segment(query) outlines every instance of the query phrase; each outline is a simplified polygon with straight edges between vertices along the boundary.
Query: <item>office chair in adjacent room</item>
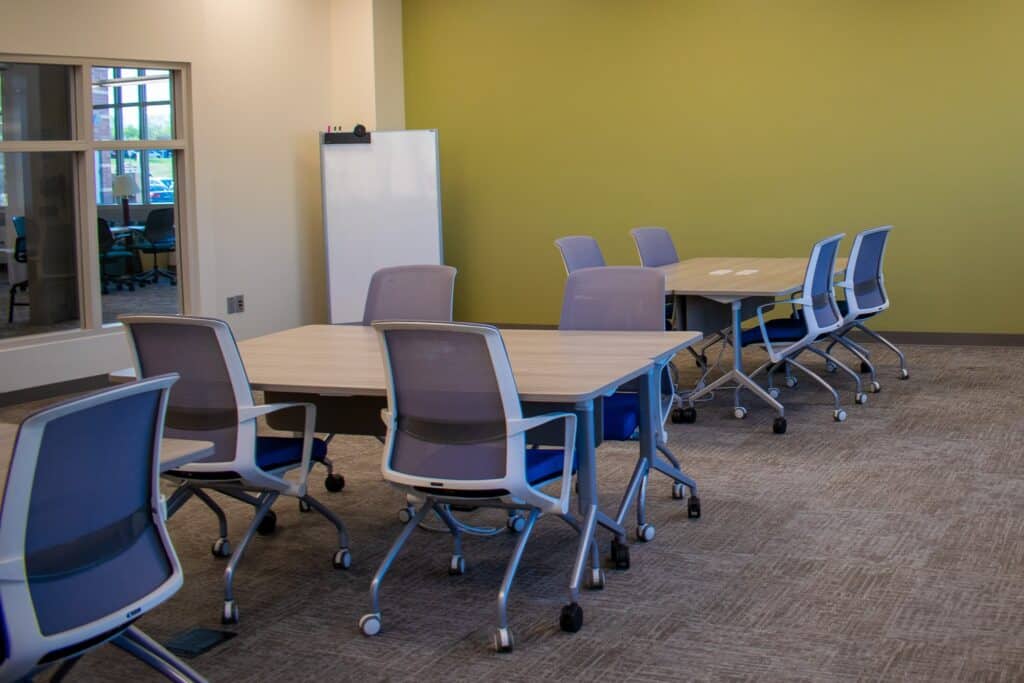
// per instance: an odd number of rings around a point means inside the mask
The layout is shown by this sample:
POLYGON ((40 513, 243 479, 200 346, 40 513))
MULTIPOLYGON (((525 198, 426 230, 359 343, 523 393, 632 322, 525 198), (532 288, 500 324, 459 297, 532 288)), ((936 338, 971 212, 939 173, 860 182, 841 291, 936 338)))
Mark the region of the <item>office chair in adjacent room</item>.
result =
MULTIPOLYGON (((800 370, 827 390, 834 399, 833 419, 844 422, 848 414, 842 409, 838 392, 822 378, 797 360, 798 356, 806 351, 815 353, 836 364, 859 381, 859 376, 836 359, 812 345, 817 341, 826 338, 842 326, 842 318, 835 298, 834 285, 835 262, 839 244, 845 235, 839 234, 820 241, 813 246, 807 267, 803 288, 798 298, 761 305, 757 309, 758 326, 744 331, 739 342, 744 346, 754 344, 763 345, 769 356, 769 360, 751 373, 750 378, 767 371, 769 383, 769 392, 776 397, 779 391, 772 386, 772 378, 778 369, 791 366, 800 370), (788 304, 798 307, 796 314, 790 317, 765 320, 764 311, 775 306, 788 304)), ((786 418, 780 415, 773 423, 773 431, 778 434, 785 433, 787 427, 786 418)), ((857 403, 866 402, 866 395, 857 390, 857 403)), ((788 385, 795 386, 795 379, 788 385)))
POLYGON ((0 681, 28 680, 49 666, 58 667, 52 680, 61 680, 88 651, 109 641, 172 680, 202 682, 203 678, 136 627, 135 621, 173 596, 183 584, 183 573, 166 529, 158 481, 159 455, 168 394, 177 377, 168 375, 113 388, 57 404, 30 415, 20 424, 13 451, 0 518, 0 681))
POLYGON ((845 277, 838 286, 845 291, 845 300, 838 300, 839 311, 843 314, 843 326, 832 335, 832 340, 826 350, 830 351, 837 342, 854 354, 861 362, 860 372, 870 373, 872 386, 876 391, 880 388, 875 367, 870 361, 870 351, 849 338, 849 333, 856 329, 883 344, 898 356, 900 368, 899 379, 909 379, 905 355, 900 349, 881 335, 866 326, 866 321, 890 307, 890 301, 884 285, 883 262, 885 250, 892 225, 865 230, 856 236, 848 260, 845 277))
POLYGON ((241 358, 229 326, 222 320, 172 315, 135 315, 119 317, 127 330, 138 378, 165 372, 176 372, 182 377, 170 395, 165 435, 206 440, 216 444, 213 456, 163 474, 180 485, 167 503, 170 515, 190 497, 209 489, 253 505, 257 509, 246 533, 234 551, 220 552, 215 542, 214 555, 231 555, 225 571, 225 598, 221 617, 223 623, 238 623, 238 607, 233 594, 233 577, 241 558, 256 533, 268 535, 276 528, 276 514, 270 509, 280 495, 299 498, 301 510, 315 509, 334 525, 338 534, 338 548, 331 559, 335 569, 347 569, 351 563, 347 532, 341 518, 307 493, 307 476, 313 463, 324 460, 327 443, 314 437, 315 407, 308 403, 255 404, 241 358), (296 408, 304 410, 303 437, 257 436, 257 418, 276 412, 296 408), (293 470, 299 470, 294 482, 284 477, 293 470))
POLYGON ((141 243, 135 247, 142 253, 153 255, 153 268, 137 275, 135 280, 149 283, 158 284, 160 277, 167 279, 172 285, 176 285, 176 275, 167 270, 158 267, 158 254, 168 254, 176 250, 176 239, 174 215, 174 208, 160 208, 149 211, 141 238, 141 243))
POLYGON ((554 243, 560 252, 567 275, 579 269, 606 266, 605 260, 598 244, 594 238, 587 236, 568 236, 557 239, 554 243))
POLYGON ((12 221, 15 231, 15 244, 13 254, 13 262, 9 261, 8 274, 10 280, 9 295, 8 324, 13 324, 14 306, 29 306, 29 302, 16 302, 16 292, 26 293, 29 284, 27 270, 27 245, 25 221, 25 216, 12 216, 12 221))
POLYGON ((116 240, 113 235, 108 221, 103 218, 98 218, 97 222, 102 294, 108 294, 108 284, 115 284, 119 292, 125 285, 130 291, 135 291, 134 280, 130 273, 130 265, 134 257, 134 253, 116 240), (114 273, 108 272, 107 266, 117 266, 118 270, 114 273))
MULTIPOLYGON (((579 270, 570 274, 565 287, 559 330, 642 331, 664 331, 662 304, 665 288, 665 275, 653 268, 619 266, 579 270)), ((663 426, 673 405, 674 387, 665 361, 659 369, 662 396, 659 428, 655 437, 657 448, 669 461, 676 472, 658 469, 658 462, 650 463, 643 457, 638 458, 627 492, 629 496, 637 496, 637 538, 642 541, 654 540, 655 526, 647 522, 645 513, 647 484, 651 466, 673 478, 673 498, 683 499, 689 488, 688 517, 700 517, 700 502, 694 480, 680 472, 680 464, 667 446, 667 438, 663 426)), ((635 381, 617 389, 615 393, 603 399, 603 438, 620 441, 629 439, 640 424, 639 384, 635 381)))
MULTIPOLYGON (((494 647, 501 652, 511 650, 514 643, 507 616, 507 598, 527 542, 539 516, 547 512, 563 519, 580 534, 583 526, 569 511, 575 461, 576 416, 562 411, 523 419, 520 400, 505 347, 498 328, 477 324, 416 322, 374 322, 379 333, 387 383, 386 440, 381 471, 386 481, 424 501, 386 554, 371 583, 371 612, 360 618, 360 629, 367 637, 378 633, 383 625, 379 597, 381 582, 408 538, 431 511, 446 521, 455 542, 449 565, 449 573, 456 575, 466 572, 459 529, 448 511, 449 504, 516 509, 528 512, 525 528, 519 536, 497 598, 498 627, 494 635, 494 647), (525 431, 559 420, 564 422, 563 441, 559 449, 527 449, 525 431), (542 487, 559 482, 558 495, 547 494, 542 487)), ((582 611, 570 589, 570 602, 562 608, 560 623, 564 631, 577 631, 582 625, 582 611)), ((590 544, 590 586, 604 586, 595 542, 590 544)))

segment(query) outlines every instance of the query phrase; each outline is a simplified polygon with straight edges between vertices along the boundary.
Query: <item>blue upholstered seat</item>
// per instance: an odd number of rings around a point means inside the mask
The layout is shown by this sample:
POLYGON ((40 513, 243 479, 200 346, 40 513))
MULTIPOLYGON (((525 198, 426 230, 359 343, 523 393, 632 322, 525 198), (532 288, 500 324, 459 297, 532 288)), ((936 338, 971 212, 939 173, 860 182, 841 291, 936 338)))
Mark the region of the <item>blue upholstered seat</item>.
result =
MULTIPOLYGON (((261 436, 256 439, 256 463, 262 470, 271 470, 301 462, 303 438, 287 437, 261 436)), ((311 461, 322 462, 327 454, 327 443, 321 439, 315 437, 312 441, 311 461)))
MULTIPOLYGON (((803 319, 799 317, 795 318, 790 317, 769 320, 765 324, 770 342, 791 342, 800 340, 807 332, 807 328, 803 319)), ((742 346, 764 343, 760 326, 743 331, 741 338, 742 346)))
MULTIPOLYGON (((531 485, 535 486, 554 479, 561 477, 564 460, 564 449, 545 449, 535 448, 526 450, 527 474, 527 479, 531 485)), ((574 474, 577 469, 577 458, 574 453, 572 470, 574 474)))
POLYGON ((639 410, 637 394, 626 392, 619 392, 603 399, 604 406, 603 433, 606 440, 621 441, 630 439, 636 431, 639 424, 639 410))

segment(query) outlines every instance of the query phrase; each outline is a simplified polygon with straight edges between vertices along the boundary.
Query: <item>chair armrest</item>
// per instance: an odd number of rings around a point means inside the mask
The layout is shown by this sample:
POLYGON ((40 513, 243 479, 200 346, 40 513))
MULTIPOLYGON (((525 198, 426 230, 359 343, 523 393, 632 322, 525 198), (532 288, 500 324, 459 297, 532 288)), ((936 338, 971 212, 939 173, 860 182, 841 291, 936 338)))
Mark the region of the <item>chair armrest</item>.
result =
POLYGON ((506 420, 507 432, 509 436, 520 434, 540 426, 554 421, 558 419, 563 419, 571 417, 575 420, 575 414, 568 412, 556 412, 525 418, 506 420))
MULTIPOLYGON (((522 433, 534 428, 560 419, 565 421, 562 476, 559 496, 557 502, 563 515, 568 512, 572 489, 572 466, 575 454, 575 446, 577 426, 577 418, 574 413, 566 412, 557 412, 521 419, 507 420, 507 431, 510 436, 522 433)), ((550 500, 550 496, 539 492, 538 494, 550 500)))
POLYGON ((293 485, 296 495, 304 495, 309 471, 312 452, 312 443, 315 431, 316 413, 316 407, 313 403, 299 402, 286 402, 243 407, 238 410, 240 423, 256 419, 261 416, 286 409, 303 408, 305 412, 305 417, 303 434, 302 455, 300 466, 299 481, 293 485))
POLYGON ((776 358, 776 354, 770 342, 764 318, 764 309, 770 306, 790 304, 805 306, 811 305, 810 299, 802 298, 797 299, 793 299, 774 302, 758 306, 756 310, 758 320, 758 324, 761 330, 762 338, 770 357, 774 362, 776 358))

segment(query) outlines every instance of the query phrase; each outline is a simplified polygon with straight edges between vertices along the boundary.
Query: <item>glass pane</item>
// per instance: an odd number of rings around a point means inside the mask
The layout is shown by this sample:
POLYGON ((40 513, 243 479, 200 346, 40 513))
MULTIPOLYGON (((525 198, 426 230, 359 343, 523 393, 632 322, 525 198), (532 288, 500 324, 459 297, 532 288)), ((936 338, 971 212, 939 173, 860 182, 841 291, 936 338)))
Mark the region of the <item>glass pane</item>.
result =
POLYGON ((94 140, 172 139, 173 134, 171 71, 158 69, 131 69, 119 67, 101 67, 92 70, 94 140))
POLYGON ((3 112, 2 125, 2 139, 7 140, 59 140, 72 139, 72 70, 70 66, 0 62, 0 73, 4 74, 0 82, 0 99, 3 112))
POLYGON ((177 283, 176 222, 174 218, 175 185, 173 171, 173 152, 169 150, 147 150, 143 153, 133 150, 121 152, 106 150, 97 153, 97 183, 105 186, 98 188, 98 196, 112 197, 113 201, 97 205, 103 319, 104 323, 115 323, 119 314, 141 311, 174 314, 180 313, 177 283), (122 193, 132 192, 127 207, 121 201, 122 193), (117 168, 140 170, 118 174, 117 168))
POLYGON ((0 289, 4 294, 0 299, 0 338, 79 328, 79 308, 74 181, 74 153, 55 152, 51 153, 2 153, 5 184, 9 203, 5 222, 0 228, 0 289), (15 306, 11 307, 9 293, 13 287, 15 306))

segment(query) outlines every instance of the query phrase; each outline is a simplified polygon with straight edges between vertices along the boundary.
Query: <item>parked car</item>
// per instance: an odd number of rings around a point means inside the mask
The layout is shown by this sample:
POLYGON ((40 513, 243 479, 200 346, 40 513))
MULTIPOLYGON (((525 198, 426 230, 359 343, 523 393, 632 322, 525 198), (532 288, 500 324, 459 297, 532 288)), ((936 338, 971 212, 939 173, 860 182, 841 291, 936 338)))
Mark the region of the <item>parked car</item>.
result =
POLYGON ((151 178, 149 182, 149 193, 150 203, 174 203, 174 197, 173 182, 165 179, 151 178))

